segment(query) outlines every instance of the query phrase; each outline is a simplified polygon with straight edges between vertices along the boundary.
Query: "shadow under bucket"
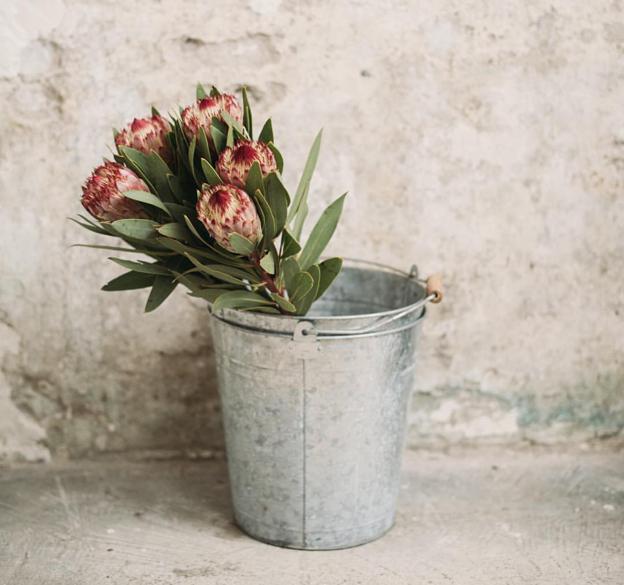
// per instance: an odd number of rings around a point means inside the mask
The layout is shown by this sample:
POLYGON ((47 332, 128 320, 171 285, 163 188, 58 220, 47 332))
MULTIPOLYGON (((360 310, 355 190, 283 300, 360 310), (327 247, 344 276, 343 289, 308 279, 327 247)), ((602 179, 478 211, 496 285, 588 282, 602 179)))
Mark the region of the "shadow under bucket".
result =
POLYGON ((350 260, 330 288, 304 318, 227 310, 212 315, 211 321, 216 357, 234 516, 241 529, 254 538, 277 546, 313 550, 349 548, 375 539, 389 530, 394 521, 399 486, 401 454, 404 442, 407 410, 415 364, 415 348, 427 301, 440 299, 435 293, 428 293, 414 271, 409 274, 376 264, 350 260))

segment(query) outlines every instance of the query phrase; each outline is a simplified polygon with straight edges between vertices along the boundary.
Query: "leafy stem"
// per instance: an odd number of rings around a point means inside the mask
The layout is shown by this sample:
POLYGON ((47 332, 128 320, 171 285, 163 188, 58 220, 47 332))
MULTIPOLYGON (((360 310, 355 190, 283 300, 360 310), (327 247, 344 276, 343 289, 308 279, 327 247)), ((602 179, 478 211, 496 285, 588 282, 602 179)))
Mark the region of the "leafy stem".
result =
POLYGON ((262 267, 260 262, 261 258, 259 253, 255 252, 250 258, 253 264, 260 276, 263 285, 271 292, 283 296, 284 289, 277 286, 274 276, 269 273, 262 267))

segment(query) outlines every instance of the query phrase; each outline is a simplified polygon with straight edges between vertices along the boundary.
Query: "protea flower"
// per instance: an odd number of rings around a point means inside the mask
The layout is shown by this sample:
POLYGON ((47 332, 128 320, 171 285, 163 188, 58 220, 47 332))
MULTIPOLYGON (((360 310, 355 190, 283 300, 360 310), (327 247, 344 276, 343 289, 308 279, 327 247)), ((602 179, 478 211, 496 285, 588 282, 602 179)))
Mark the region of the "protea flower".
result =
POLYGON ((230 234, 236 233, 248 239, 254 243, 258 242, 262 236, 261 223, 255 205, 246 192, 232 185, 204 185, 199 196, 196 209, 199 219, 219 245, 228 250, 234 252, 229 242, 230 234))
POLYGON ((115 142, 117 146, 127 146, 148 154, 152 151, 156 152, 168 163, 173 162, 173 155, 166 137, 171 130, 170 124, 162 117, 158 115, 154 115, 149 118, 135 119, 115 136, 115 142))
POLYGON ((277 171, 277 166, 275 158, 271 149, 264 142, 240 141, 233 147, 225 148, 220 155, 217 164, 217 170, 220 176, 225 182, 244 188, 246 183, 248 173, 255 160, 259 163, 262 174, 266 175, 273 171, 277 171))
POLYGON ((213 117, 221 118, 221 113, 224 111, 241 123, 244 116, 240 105, 234 96, 230 94, 222 94, 217 96, 209 96, 198 100, 193 104, 185 108, 181 114, 184 130, 188 138, 194 137, 199 131, 199 129, 203 127, 208 138, 210 138, 210 129, 213 117))
POLYGON ((147 185, 132 171, 117 163, 106 160, 103 165, 96 168, 83 187, 83 194, 81 200, 82 205, 92 216, 101 221, 112 221, 129 218, 149 218, 140 205, 140 204, 124 196, 124 192, 132 190, 149 191, 147 185))

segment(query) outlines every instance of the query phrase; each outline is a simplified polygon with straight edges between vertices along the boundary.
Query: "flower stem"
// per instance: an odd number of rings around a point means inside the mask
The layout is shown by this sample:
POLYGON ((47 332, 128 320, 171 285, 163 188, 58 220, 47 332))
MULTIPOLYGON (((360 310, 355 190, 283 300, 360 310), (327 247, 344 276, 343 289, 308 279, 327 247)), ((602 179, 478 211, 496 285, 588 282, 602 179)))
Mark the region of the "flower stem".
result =
POLYGON ((250 258, 255 267, 259 273, 263 283, 266 288, 270 291, 281 296, 283 293, 283 289, 281 289, 276 285, 275 278, 265 270, 264 270, 260 264, 260 258, 258 253, 254 253, 250 258))

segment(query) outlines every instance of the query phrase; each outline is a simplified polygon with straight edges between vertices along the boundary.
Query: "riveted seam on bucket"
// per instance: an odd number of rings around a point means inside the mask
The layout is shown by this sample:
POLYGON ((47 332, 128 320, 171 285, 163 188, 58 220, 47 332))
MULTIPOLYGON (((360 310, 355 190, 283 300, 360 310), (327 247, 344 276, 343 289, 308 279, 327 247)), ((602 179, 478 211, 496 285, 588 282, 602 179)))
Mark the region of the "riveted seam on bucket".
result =
POLYGON ((306 359, 301 359, 302 367, 302 542, 304 547, 308 546, 306 531, 306 526, 307 514, 306 505, 307 457, 307 389, 306 366, 306 359))

